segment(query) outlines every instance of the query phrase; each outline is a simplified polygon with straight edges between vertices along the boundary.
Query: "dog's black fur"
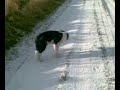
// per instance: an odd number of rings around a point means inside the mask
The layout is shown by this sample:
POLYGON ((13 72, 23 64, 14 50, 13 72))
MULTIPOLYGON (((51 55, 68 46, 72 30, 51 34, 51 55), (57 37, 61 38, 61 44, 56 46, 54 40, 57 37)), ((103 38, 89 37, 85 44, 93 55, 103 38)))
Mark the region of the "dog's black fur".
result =
POLYGON ((68 33, 64 33, 66 32, 62 30, 60 31, 47 31, 42 33, 37 36, 35 42, 36 46, 36 50, 41 54, 46 48, 46 45, 47 47, 48 43, 51 43, 55 45, 55 49, 57 53, 59 47, 59 43, 60 44, 64 41, 69 39, 69 34, 68 33), (64 39, 66 40, 63 40, 64 39))

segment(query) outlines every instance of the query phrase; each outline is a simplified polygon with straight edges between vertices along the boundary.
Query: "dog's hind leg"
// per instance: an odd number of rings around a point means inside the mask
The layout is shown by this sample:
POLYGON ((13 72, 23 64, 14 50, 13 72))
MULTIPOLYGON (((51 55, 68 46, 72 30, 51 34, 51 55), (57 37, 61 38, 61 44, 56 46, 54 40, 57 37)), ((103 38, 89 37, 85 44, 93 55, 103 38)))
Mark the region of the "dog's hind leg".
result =
POLYGON ((59 57, 59 44, 53 44, 53 47, 55 51, 55 56, 58 57, 59 57))

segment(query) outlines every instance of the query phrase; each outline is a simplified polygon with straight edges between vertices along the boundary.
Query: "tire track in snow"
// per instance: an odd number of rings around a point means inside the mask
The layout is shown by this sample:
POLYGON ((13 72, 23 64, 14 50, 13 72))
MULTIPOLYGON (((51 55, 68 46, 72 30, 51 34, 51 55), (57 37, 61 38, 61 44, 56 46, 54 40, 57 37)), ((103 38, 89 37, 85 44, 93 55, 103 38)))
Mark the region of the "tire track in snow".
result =
MULTIPOLYGON (((71 49, 67 54, 65 57, 66 63, 65 61, 64 69, 65 67, 64 71, 63 71, 60 73, 59 82, 57 89, 59 90, 63 90, 62 85, 64 82, 65 81, 67 80, 69 72, 69 69, 72 63, 71 62, 70 60, 69 62, 70 57, 74 52, 75 48, 79 46, 75 43, 71 46, 71 49)), ((81 6, 83 9, 86 2, 86 0, 83 0, 82 4, 83 3, 81 6)), ((76 86, 75 88, 76 84, 74 87, 75 90, 76 86)), ((76 39, 77 41, 77 38, 76 39)), ((75 71, 76 73, 76 70, 75 71)), ((75 84, 75 83, 74 82, 74 84, 75 84)))
MULTIPOLYGON (((108 58, 107 54, 110 52, 107 52, 105 48, 106 46, 105 38, 108 42, 109 42, 107 46, 111 46, 112 45, 110 44, 115 42, 110 42, 108 38, 109 34, 107 34, 106 27, 103 20, 102 13, 98 14, 96 14, 96 12, 94 9, 95 18, 97 25, 97 31, 99 38, 99 40, 101 44, 101 50, 103 54, 103 58, 102 56, 103 60, 108 60, 111 58, 108 58), (97 15, 102 15, 101 16, 101 20, 102 19, 101 23, 103 24, 105 32, 106 38, 104 37, 100 34, 100 26, 99 28, 100 25, 98 23, 99 20, 97 15)), ((105 78, 106 84, 108 86, 106 86, 102 88, 98 88, 102 90, 104 90, 102 89, 109 90, 114 90, 114 72, 111 72, 110 68, 111 69, 109 65, 110 65, 110 62, 108 61, 106 62, 104 62, 104 70, 103 70, 105 74, 106 80, 105 78)), ((94 5, 98 6, 99 9, 100 7, 101 7, 99 2, 94 5)), ((111 64, 113 69, 114 66, 114 62, 111 64)), ((99 11, 101 12, 102 12, 102 11, 99 11)), ((100 9, 101 10, 103 9, 100 9)))

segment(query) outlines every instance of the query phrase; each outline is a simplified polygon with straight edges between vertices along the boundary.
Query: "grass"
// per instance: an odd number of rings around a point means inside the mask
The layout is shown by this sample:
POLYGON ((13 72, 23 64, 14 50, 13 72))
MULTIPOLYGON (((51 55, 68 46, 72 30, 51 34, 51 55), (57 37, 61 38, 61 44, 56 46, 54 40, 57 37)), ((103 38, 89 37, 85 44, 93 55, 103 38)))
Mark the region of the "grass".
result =
POLYGON ((6 17, 5 18, 5 51, 9 50, 9 49, 15 45, 20 41, 22 37, 30 33, 30 31, 31 33, 33 28, 38 22, 42 21, 52 13, 56 8, 62 4, 65 0, 5 0, 5 12, 6 17), (8 2, 6 2, 6 1, 10 1, 8 2))

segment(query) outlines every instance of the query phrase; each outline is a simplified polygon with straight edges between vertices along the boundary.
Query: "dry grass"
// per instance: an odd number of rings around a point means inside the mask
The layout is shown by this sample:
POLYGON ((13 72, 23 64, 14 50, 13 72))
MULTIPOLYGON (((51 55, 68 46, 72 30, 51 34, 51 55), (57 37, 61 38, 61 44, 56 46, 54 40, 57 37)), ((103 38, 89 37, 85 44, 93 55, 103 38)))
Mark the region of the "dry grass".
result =
POLYGON ((5 23, 5 51, 8 50, 20 41, 22 37, 31 32, 32 32, 32 28, 39 22, 43 20, 47 17, 49 16, 49 14, 53 12, 58 6, 62 4, 65 0, 5 0, 5 16, 6 14, 5 23))
POLYGON ((18 11, 19 7, 17 3, 18 3, 17 0, 5 0, 5 16, 9 15, 8 14, 13 12, 14 11, 18 11))
MULTIPOLYGON (((18 11, 19 10, 21 5, 23 2, 23 0, 5 0, 5 16, 6 16, 10 13, 15 12, 13 11, 18 11)), ((29 7, 30 8, 35 7, 33 6, 40 5, 41 6, 48 2, 48 0, 24 0, 26 1, 26 5, 23 5, 29 7), (27 1, 28 1, 28 2, 27 3, 27 1)), ((25 2, 24 1, 24 3, 25 3, 25 2)), ((23 9, 23 8, 22 7, 22 9, 23 9)))

